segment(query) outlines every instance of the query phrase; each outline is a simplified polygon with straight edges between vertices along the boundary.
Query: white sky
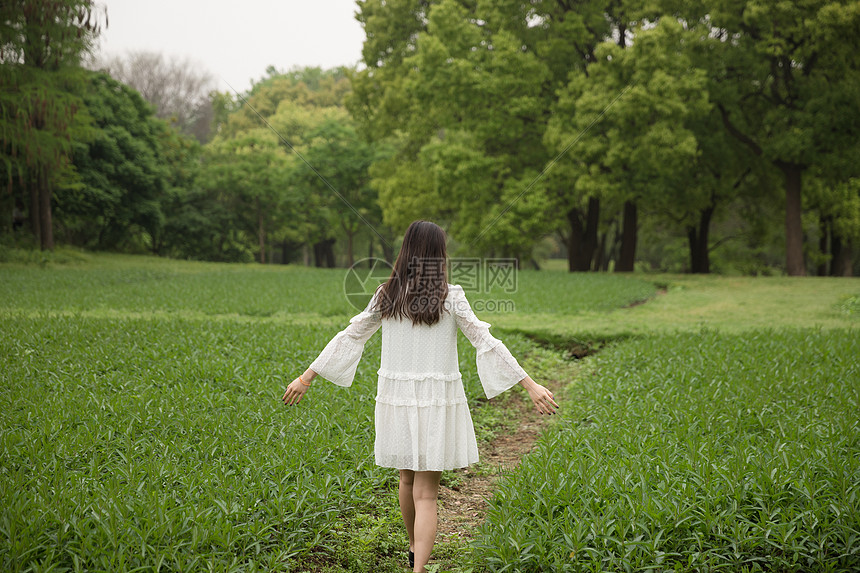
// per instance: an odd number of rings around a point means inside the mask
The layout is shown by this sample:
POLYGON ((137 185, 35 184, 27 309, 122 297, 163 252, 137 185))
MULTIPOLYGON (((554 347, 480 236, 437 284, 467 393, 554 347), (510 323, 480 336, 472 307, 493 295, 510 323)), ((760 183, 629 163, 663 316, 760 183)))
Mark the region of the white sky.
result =
POLYGON ((122 55, 129 51, 143 50, 162 53, 166 56, 186 57, 208 70, 218 81, 219 91, 230 91, 224 80, 241 92, 249 88, 253 80, 261 79, 270 64, 283 71, 296 67, 315 66, 330 68, 342 65, 355 65, 360 61, 364 32, 354 16, 356 9, 355 0, 96 0, 96 4, 107 8, 109 25, 101 34, 98 53, 105 56, 122 55))

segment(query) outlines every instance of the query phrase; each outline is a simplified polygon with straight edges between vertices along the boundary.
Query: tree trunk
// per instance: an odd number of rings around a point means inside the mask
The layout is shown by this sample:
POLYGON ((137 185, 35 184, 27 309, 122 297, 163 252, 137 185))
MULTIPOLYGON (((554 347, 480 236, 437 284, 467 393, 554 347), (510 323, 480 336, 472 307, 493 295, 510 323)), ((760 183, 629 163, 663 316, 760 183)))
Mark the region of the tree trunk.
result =
POLYGON ((848 244, 835 232, 831 232, 831 252, 830 275, 838 277, 849 277, 853 276, 853 269, 851 251, 848 244))
POLYGON ((845 243, 842 247, 840 255, 840 262, 837 269, 842 272, 836 276, 848 277, 852 277, 853 273, 852 252, 849 244, 845 243))
POLYGON ((598 242, 597 233, 599 221, 599 200, 590 197, 584 223, 581 209, 575 208, 571 209, 567 215, 570 226, 570 233, 568 237, 568 263, 570 272, 580 272, 592 270, 592 266, 598 242))
POLYGON ((600 203, 598 198, 590 198, 588 204, 588 210, 586 220, 587 221, 585 233, 584 249, 582 255, 581 264, 584 270, 596 270, 593 264, 597 250, 598 244, 598 232, 600 217, 600 203))
POLYGON ((785 221, 786 241, 786 271, 789 276, 805 276, 806 272, 803 257, 802 210, 801 196, 803 168, 796 164, 783 164, 781 167, 785 177, 786 201, 786 217, 785 221))
POLYGON ((631 201, 626 201, 624 205, 623 218, 622 238, 619 258, 615 268, 615 272, 632 272, 634 269, 635 256, 637 244, 638 213, 636 204, 631 201))
POLYGON ((610 261, 617 261, 617 253, 619 252, 620 234, 618 219, 616 218, 612 224, 612 240, 608 247, 606 255, 603 262, 602 271, 608 271, 610 261))
POLYGON ((354 265, 354 256, 353 252, 354 248, 354 236, 355 232, 351 230, 347 230, 347 267, 350 268, 354 265))
POLYGON ((820 220, 819 233, 819 250, 822 257, 820 264, 817 267, 816 272, 817 276, 827 276, 828 272, 828 255, 830 254, 828 250, 828 239, 829 223, 827 218, 821 216, 820 220))
POLYGON ((51 190, 48 181, 48 176, 44 169, 39 169, 38 182, 40 231, 41 231, 41 250, 53 250, 54 246, 54 241, 52 229, 51 194, 51 190))
POLYGON ((334 242, 335 244, 335 239, 327 239, 324 243, 324 251, 326 262, 326 266, 329 268, 335 268, 335 258, 333 248, 334 242))
POLYGON ((605 231, 600 235, 597 246, 594 261, 593 267, 595 271, 603 270, 604 262, 606 258, 606 245, 608 232, 605 231))
POLYGON ((263 212, 260 206, 259 198, 257 198, 256 203, 258 214, 258 232, 260 255, 260 264, 266 264, 266 241, 264 223, 264 217, 263 212))
POLYGON ((323 242, 322 240, 313 244, 314 266, 321 268, 324 266, 324 255, 323 242))
POLYGON ((334 239, 324 239, 314 244, 314 250, 315 266, 333 268, 335 264, 333 249, 334 239))
POLYGON ((570 231, 567 238, 567 248, 568 266, 569 272, 573 272, 577 271, 577 253, 582 240, 582 226, 578 209, 571 209, 567 214, 568 221, 570 226, 570 231))
POLYGON ((30 178, 28 178, 30 185, 30 213, 29 211, 30 224, 35 244, 41 245, 42 240, 41 233, 40 200, 38 184, 30 178))
POLYGON ((394 251, 392 247, 388 241, 383 241, 382 244, 383 256, 385 260, 393 265, 394 261, 394 251))
POLYGON ((288 264, 291 257, 292 250, 290 246, 290 242, 285 238, 282 242, 282 249, 281 264, 284 265, 288 264))
POLYGON ((715 207, 713 205, 701 211, 698 227, 692 226, 688 227, 688 235, 691 259, 690 272, 694 274, 709 274, 710 270, 709 249, 709 229, 715 207))

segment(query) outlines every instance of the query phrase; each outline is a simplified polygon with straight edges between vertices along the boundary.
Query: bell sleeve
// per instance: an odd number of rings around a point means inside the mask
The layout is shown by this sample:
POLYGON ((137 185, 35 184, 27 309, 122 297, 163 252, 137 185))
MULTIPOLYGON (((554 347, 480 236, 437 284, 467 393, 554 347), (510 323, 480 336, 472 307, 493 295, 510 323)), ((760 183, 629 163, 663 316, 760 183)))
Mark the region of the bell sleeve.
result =
POLYGON ((348 326, 332 338, 316 359, 310 364, 309 368, 324 378, 337 385, 345 387, 351 386, 366 342, 381 327, 381 317, 379 312, 372 309, 376 299, 375 294, 363 312, 351 318, 348 326))
POLYGON ((487 398, 492 398, 511 388, 523 379, 527 377, 526 373, 503 343, 490 334, 489 329, 491 325, 486 322, 479 320, 472 310, 462 288, 457 284, 450 287, 452 296, 454 317, 459 328, 477 351, 477 367, 478 375, 487 398))

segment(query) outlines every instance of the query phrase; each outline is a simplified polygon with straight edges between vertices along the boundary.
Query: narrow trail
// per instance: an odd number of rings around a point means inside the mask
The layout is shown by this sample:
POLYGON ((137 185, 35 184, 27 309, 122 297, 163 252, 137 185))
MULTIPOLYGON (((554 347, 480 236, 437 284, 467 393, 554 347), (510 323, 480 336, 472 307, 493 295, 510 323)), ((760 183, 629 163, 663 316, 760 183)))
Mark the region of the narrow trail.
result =
MULTIPOLYGON (((437 542, 470 541, 474 536, 477 528, 484 520, 488 506, 487 499, 491 497, 496 482, 518 466, 523 456, 532 450, 545 426, 550 422, 551 417, 538 414, 524 392, 516 392, 505 406, 505 414, 519 420, 519 425, 514 431, 499 434, 492 441, 479 445, 480 464, 455 472, 456 478, 450 486, 441 485, 439 497, 439 521, 437 542)), ((547 381, 546 386, 555 393, 562 384, 557 381, 547 381)))

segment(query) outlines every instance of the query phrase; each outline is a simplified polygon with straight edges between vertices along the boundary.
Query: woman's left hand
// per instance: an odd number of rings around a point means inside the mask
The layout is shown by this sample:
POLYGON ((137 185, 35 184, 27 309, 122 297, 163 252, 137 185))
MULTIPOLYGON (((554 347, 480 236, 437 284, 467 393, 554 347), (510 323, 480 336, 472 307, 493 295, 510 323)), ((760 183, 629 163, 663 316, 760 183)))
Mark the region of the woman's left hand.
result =
POLYGON ((553 393, 543 386, 535 382, 528 376, 519 382, 525 387, 537 410, 541 414, 553 415, 559 407, 555 401, 553 393))
POLYGON ((286 405, 294 405, 299 403, 304 395, 308 391, 309 386, 301 382, 299 378, 295 378, 288 386, 282 399, 283 403, 286 405))

